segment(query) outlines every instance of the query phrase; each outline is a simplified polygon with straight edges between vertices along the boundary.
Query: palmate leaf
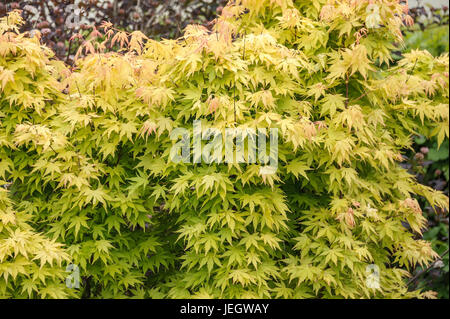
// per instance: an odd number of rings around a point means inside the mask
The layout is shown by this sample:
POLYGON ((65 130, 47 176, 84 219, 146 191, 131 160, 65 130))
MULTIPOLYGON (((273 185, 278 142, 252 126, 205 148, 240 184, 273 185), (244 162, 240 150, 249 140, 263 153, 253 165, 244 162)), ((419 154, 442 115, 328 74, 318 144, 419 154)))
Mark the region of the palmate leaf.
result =
POLYGON ((309 179, 306 173, 306 171, 310 170, 311 169, 306 163, 296 160, 298 161, 294 161, 288 164, 286 167, 288 173, 292 173, 297 179, 299 176, 300 175, 307 179, 309 179))

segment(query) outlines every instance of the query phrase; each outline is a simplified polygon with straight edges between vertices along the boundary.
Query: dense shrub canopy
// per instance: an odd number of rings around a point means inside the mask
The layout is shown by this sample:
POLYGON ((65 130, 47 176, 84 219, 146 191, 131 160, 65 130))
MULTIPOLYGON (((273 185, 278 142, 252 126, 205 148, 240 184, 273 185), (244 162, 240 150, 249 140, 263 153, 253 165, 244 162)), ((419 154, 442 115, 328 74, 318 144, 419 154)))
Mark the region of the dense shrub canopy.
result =
POLYGON ((411 266, 428 264, 437 257, 429 243, 420 238, 426 223, 414 194, 422 196, 434 207, 448 208, 448 197, 420 184, 398 164, 415 134, 435 135, 440 143, 448 134, 448 56, 434 58, 426 51, 411 51, 395 66, 390 65, 394 43, 402 43, 400 28, 408 10, 396 1, 339 1, 241 0, 228 3, 210 31, 200 26, 188 26, 182 39, 151 41, 139 32, 127 33, 116 30, 107 22, 86 41, 73 71, 51 58, 52 52, 40 45, 36 34, 33 38, 13 31, 21 21, 16 11, 0 22, 0 176, 6 185, 0 203, 0 258, 3 275, 0 281, 1 295, 12 297, 41 297, 77 294, 84 297, 221 298, 402 298, 431 296, 428 292, 408 291, 405 279, 411 266), (201 120, 203 127, 252 129, 278 128, 279 136, 278 161, 278 170, 273 174, 260 173, 260 164, 174 163, 169 157, 174 142, 169 135, 176 127, 193 131, 193 120, 201 120), (58 264, 65 261, 78 265, 83 279, 82 290, 71 290, 57 284, 61 274, 58 264), (366 284, 370 264, 380 268, 380 288, 373 289, 366 284), (118 42, 126 49, 119 53, 107 52, 108 46, 118 42), (55 284, 49 287, 44 280, 49 277, 55 284))

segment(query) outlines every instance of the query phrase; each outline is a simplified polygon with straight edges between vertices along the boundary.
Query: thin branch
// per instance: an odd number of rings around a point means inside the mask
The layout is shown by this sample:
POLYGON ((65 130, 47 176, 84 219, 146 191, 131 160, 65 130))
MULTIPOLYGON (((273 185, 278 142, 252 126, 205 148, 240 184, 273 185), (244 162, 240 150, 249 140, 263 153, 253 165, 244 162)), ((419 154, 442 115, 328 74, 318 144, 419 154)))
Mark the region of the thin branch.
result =
POLYGON ((445 255, 448 254, 449 250, 448 248, 439 258, 439 259, 435 261, 431 264, 424 270, 419 271, 417 274, 408 281, 407 286, 411 285, 414 281, 415 281, 421 276, 426 273, 431 269, 434 268, 437 262, 442 260, 445 255))
POLYGON ((347 109, 349 102, 349 76, 347 72, 346 74, 346 83, 345 81, 346 87, 346 97, 345 106, 347 109))
POLYGON ((234 105, 234 120, 235 124, 237 122, 236 119, 236 83, 234 83, 233 93, 234 105))
POLYGON ((413 67, 411 71, 411 75, 410 73, 405 83, 407 84, 410 78, 416 67, 418 59, 416 59, 413 67))
POLYGON ((70 40, 69 39, 69 44, 67 52, 66 61, 64 62, 68 63, 70 55, 70 53, 72 45, 72 41, 70 40))
POLYGON ((354 102, 359 101, 361 99, 370 93, 371 92, 367 92, 366 90, 366 92, 357 98, 352 101, 354 102))
POLYGON ((245 60, 246 46, 246 32, 245 30, 244 36, 243 51, 243 56, 242 60, 245 60))
POLYGON ((49 146, 51 149, 55 154, 55 155, 59 155, 58 154, 51 145, 51 143, 49 146))
POLYGON ((82 97, 82 95, 78 86, 78 84, 76 80, 75 82, 78 93, 80 97, 81 99, 82 97))

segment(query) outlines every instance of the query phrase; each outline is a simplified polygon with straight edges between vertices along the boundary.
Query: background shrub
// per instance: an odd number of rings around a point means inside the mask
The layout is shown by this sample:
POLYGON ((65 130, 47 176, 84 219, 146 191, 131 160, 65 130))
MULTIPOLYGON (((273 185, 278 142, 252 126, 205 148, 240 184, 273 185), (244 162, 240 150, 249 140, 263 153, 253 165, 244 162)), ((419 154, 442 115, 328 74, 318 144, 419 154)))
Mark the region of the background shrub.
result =
POLYGON ((81 43, 69 41, 73 36, 80 33, 85 35, 90 32, 85 31, 92 25, 98 25, 103 21, 110 21, 118 28, 129 31, 138 30, 153 38, 178 38, 188 24, 207 24, 214 19, 226 3, 226 0, 118 0, 91 0, 87 1, 59 0, 46 1, 36 0, 26 0, 20 1, 7 0, 0 2, 0 17, 5 15, 9 11, 15 9, 21 9, 25 24, 21 25, 21 31, 39 30, 42 34, 42 42, 54 51, 57 57, 71 64, 74 60, 74 54, 81 43))
MULTIPOLYGON (((444 213, 435 214, 429 206, 419 198, 420 203, 428 220, 428 231, 424 233, 424 238, 432 242, 433 249, 442 256, 442 263, 438 263, 429 269, 417 268, 414 279, 409 284, 416 287, 428 287, 437 291, 440 298, 449 298, 448 247, 448 215, 444 213)), ((436 56, 449 52, 448 7, 437 8, 420 6, 421 7, 411 9, 411 15, 415 20, 416 24, 405 31, 405 52, 415 49, 424 49, 436 56)), ((447 137, 439 148, 435 137, 429 140, 422 136, 415 139, 414 152, 408 153, 409 161, 405 167, 409 168, 417 177, 420 182, 443 192, 448 196, 449 167, 448 162, 449 151, 448 147, 449 143, 447 137)))

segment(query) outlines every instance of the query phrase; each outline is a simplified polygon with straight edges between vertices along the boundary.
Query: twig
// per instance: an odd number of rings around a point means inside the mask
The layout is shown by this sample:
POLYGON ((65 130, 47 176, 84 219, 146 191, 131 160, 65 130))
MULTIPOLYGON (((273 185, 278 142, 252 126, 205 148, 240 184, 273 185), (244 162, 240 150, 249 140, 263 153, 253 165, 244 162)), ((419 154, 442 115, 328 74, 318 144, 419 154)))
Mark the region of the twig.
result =
POLYGON ((346 97, 345 106, 347 109, 349 102, 349 76, 347 72, 346 74, 346 83, 345 81, 346 87, 346 97))
POLYGON ((418 59, 416 58, 414 65, 411 71, 411 74, 409 74, 407 79, 405 83, 407 84, 411 76, 414 71, 417 64, 418 59))
POLYGON ((70 53, 72 45, 72 41, 70 40, 69 39, 69 44, 67 53, 66 60, 65 62, 68 63, 70 55, 70 53))
POLYGON ((366 92, 359 97, 353 100, 353 102, 354 102, 358 101, 364 97, 368 94, 370 93, 366 91, 366 92))
POLYGON ((243 56, 242 60, 245 60, 246 46, 246 32, 245 30, 244 36, 243 51, 243 56))
POLYGON ((55 155, 59 155, 58 154, 51 145, 51 143, 49 146, 51 149, 55 154, 55 155))
POLYGON ((79 94, 80 98, 82 98, 82 96, 79 88, 78 85, 77 81, 75 81, 76 87, 79 94))
POLYGON ((234 121, 236 124, 236 83, 234 83, 233 93, 234 97, 233 95, 234 103, 234 121))

